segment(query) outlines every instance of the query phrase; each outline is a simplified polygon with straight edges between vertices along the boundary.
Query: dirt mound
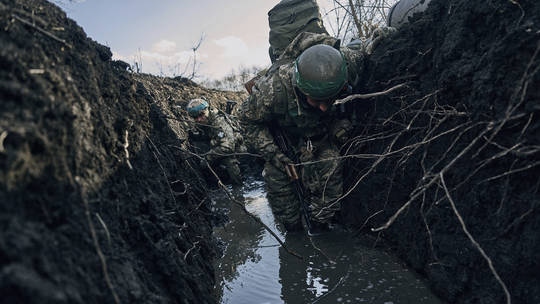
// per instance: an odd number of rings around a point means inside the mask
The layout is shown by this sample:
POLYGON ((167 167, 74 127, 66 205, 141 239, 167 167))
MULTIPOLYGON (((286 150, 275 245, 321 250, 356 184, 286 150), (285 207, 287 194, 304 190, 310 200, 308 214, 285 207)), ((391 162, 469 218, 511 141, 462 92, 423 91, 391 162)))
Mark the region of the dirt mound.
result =
POLYGON ((238 94, 206 90, 185 79, 166 79, 145 75, 133 75, 127 72, 125 63, 111 61, 111 51, 88 38, 82 29, 55 6, 45 1, 29 0, 0 1, 0 45, 0 178, 0 292, 4 303, 212 303, 213 271, 209 262, 215 255, 217 249, 211 238, 212 218, 208 201, 203 199, 206 186, 192 167, 185 152, 187 123, 182 120, 182 106, 191 98, 204 96, 212 100, 238 99, 238 94))
POLYGON ((356 101, 354 108, 360 125, 349 154, 357 155, 347 168, 354 168, 347 178, 348 186, 355 189, 344 204, 349 221, 369 232, 368 227, 392 242, 398 253, 413 267, 427 276, 436 292, 451 303, 503 303, 510 298, 515 303, 540 303, 540 277, 538 273, 540 256, 539 214, 540 116, 540 3, 536 1, 433 1, 428 10, 379 45, 369 60, 364 73, 366 82, 359 92, 376 92, 400 84, 406 84, 403 88, 381 97, 356 101))

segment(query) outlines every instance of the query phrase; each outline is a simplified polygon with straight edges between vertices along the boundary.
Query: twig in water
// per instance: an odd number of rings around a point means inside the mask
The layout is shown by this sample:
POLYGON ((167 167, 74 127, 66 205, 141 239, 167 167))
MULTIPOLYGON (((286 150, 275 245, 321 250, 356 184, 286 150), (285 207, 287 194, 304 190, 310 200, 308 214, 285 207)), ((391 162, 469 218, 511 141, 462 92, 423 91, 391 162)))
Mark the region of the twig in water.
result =
POLYGON ((362 227, 365 227, 369 220, 378 214, 384 211, 385 210, 380 210, 376 212, 367 218, 364 222, 361 227, 357 229, 358 233, 364 228, 362 227))
MULTIPOLYGON (((245 207, 243 203, 233 198, 233 197, 219 177, 217 173, 213 169, 210 164, 206 163, 207 166, 210 171, 218 181, 218 185, 225 193, 229 199, 231 201, 240 207, 242 211, 255 221, 264 227, 278 242, 287 252, 296 257, 303 260, 303 257, 297 253, 289 249, 285 244, 273 230, 269 227, 259 218, 250 213, 245 207)), ((187 151, 186 152, 195 156, 201 159, 205 159, 201 156, 187 151)))
POLYGON ((316 299, 314 300, 316 301, 311 302, 312 304, 316 303, 323 298, 327 296, 336 290, 336 288, 344 282, 348 277, 350 273, 350 267, 352 266, 349 266, 349 268, 346 273, 345 276, 341 277, 340 279, 332 289, 326 293, 316 299))
POLYGON ((315 244, 313 240, 313 237, 310 236, 309 239, 314 249, 315 249, 321 253, 331 264, 335 264, 337 263, 333 260, 327 255, 318 247, 315 244))

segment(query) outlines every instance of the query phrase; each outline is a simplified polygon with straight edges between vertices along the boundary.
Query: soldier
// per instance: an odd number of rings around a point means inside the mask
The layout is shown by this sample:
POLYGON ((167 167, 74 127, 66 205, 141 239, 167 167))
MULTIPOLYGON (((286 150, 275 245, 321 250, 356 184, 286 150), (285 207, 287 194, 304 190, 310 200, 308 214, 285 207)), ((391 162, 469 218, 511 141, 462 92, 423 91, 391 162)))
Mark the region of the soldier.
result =
POLYGON ((333 103, 351 92, 351 87, 359 81, 357 67, 362 65, 364 53, 340 46, 340 41, 327 35, 303 32, 295 38, 265 75, 255 81, 249 97, 242 105, 240 111, 242 119, 249 124, 249 137, 266 160, 263 173, 267 189, 267 196, 274 213, 287 231, 297 231, 303 229, 301 218, 302 213, 308 228, 308 233, 315 234, 331 227, 336 212, 340 210, 339 198, 342 194, 342 164, 339 151, 340 146, 346 142, 348 134, 352 127, 349 119, 337 117, 339 113, 333 103), (299 180, 302 187, 296 186, 299 180))
POLYGON ((202 154, 211 166, 216 167, 223 167, 227 175, 228 180, 233 184, 238 185, 242 185, 241 173, 239 162, 234 154, 238 152, 244 152, 243 139, 239 128, 239 124, 235 123, 230 116, 219 110, 210 107, 207 101, 203 99, 192 99, 187 106, 187 113, 198 123, 198 127, 190 134, 191 141, 204 141, 205 144, 209 144, 209 150, 202 154))

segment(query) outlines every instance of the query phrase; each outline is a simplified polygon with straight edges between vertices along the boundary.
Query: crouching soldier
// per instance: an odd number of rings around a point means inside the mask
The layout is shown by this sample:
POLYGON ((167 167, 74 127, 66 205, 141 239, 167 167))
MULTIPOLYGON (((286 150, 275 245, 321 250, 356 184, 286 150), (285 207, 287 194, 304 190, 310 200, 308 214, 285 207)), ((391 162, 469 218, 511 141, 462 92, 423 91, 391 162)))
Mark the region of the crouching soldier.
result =
POLYGON ((235 185, 242 185, 241 172, 238 159, 235 155, 240 152, 245 152, 245 150, 239 124, 224 112, 218 109, 210 107, 209 103, 203 99, 192 99, 187 106, 187 113, 196 121, 196 127, 190 132, 190 141, 195 147, 197 153, 204 157, 210 166, 226 173, 226 180, 235 185))
POLYGON ((270 204, 275 215, 287 231, 303 230, 302 217, 311 235, 330 229, 335 221, 336 213, 341 209, 339 200, 343 193, 343 165, 340 159, 340 147, 346 142, 352 128, 350 120, 339 118, 333 102, 351 93, 351 87, 359 78, 356 68, 363 62, 363 53, 339 47, 339 40, 324 34, 302 33, 295 38, 268 73, 255 81, 250 96, 242 105, 240 113, 242 119, 251 125, 247 130, 250 138, 255 141, 255 146, 265 159, 264 175, 270 204))

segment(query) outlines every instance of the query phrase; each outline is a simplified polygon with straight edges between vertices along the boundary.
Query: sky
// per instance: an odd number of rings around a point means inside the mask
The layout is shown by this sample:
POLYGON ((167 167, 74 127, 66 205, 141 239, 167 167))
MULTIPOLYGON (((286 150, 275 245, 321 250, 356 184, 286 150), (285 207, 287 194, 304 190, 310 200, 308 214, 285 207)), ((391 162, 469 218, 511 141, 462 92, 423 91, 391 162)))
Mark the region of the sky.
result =
MULTIPOLYGON (((196 52, 197 72, 203 79, 217 80, 242 67, 266 67, 271 63, 268 54, 268 24, 267 13, 279 0, 91 0, 53 1, 67 13, 68 17, 76 21, 84 30, 89 37, 101 44, 108 46, 113 54, 113 59, 122 60, 132 65, 136 62, 142 63, 141 72, 164 76, 183 76, 190 75, 194 54, 193 49, 202 38, 202 43, 196 52), (184 70, 189 66, 189 71, 184 70)), ((324 0, 320 0, 318 4, 322 7, 324 0)))

